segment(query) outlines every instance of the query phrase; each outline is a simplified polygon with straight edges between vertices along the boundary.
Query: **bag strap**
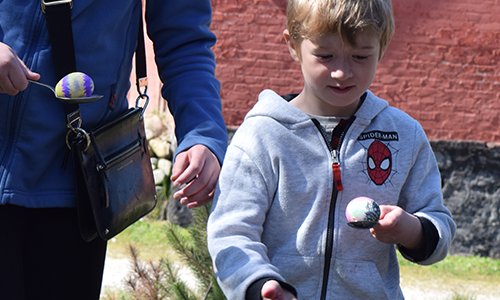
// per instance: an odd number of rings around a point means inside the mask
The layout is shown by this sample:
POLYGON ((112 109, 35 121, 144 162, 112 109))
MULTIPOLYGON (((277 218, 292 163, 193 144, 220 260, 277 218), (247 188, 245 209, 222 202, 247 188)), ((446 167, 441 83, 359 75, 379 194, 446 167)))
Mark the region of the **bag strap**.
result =
MULTIPOLYGON (((72 31, 71 18, 72 0, 65 1, 49 0, 41 0, 42 11, 45 13, 45 17, 49 34, 49 38, 52 48, 52 54, 53 62, 56 74, 59 79, 68 74, 76 71, 76 64, 74 52, 73 32, 72 31)), ((79 110, 79 106, 76 104, 65 103, 63 105, 66 116, 75 115, 80 115, 79 110)), ((68 127, 72 124, 67 116, 68 127)))
MULTIPOLYGON (((57 76, 61 78, 70 73, 76 71, 76 63, 74 51, 74 45, 71 21, 71 10, 73 6, 72 0, 41 0, 42 11, 44 12, 49 33, 49 38, 52 48, 52 55, 57 76)), ((139 26, 136 53, 136 83, 139 94, 139 98, 146 98, 146 105, 150 98, 146 95, 147 89, 147 76, 143 20, 141 8, 141 14, 139 26), (140 92, 143 87, 145 88, 144 92, 140 92)), ((82 123, 79 105, 64 102, 63 105, 66 116, 67 126, 72 130, 77 132, 82 123), (76 123, 76 126, 72 125, 76 123)))
POLYGON ((141 14, 138 33, 137 46, 135 53, 136 67, 136 84, 138 91, 139 95, 143 94, 140 89, 141 87, 145 87, 144 95, 146 94, 148 82, 147 80, 146 57, 145 43, 144 30, 144 25, 142 13, 142 8, 141 10, 141 14))
POLYGON ((137 45, 135 53, 135 60, 136 84, 138 95, 136 102, 136 107, 139 107, 139 102, 141 99, 145 99, 145 103, 141 115, 141 120, 149 102, 149 97, 147 94, 148 83, 147 74, 147 68, 145 43, 144 30, 144 22, 143 20, 142 7, 141 10, 138 34, 137 45), (141 88, 145 89, 142 92, 141 88))

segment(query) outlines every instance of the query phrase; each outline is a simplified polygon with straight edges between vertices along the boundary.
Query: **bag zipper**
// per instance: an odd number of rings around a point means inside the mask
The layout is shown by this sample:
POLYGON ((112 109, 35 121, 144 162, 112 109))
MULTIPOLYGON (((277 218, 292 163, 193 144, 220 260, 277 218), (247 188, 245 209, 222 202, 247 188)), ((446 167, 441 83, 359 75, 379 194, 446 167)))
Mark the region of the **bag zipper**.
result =
POLYGON ((98 165, 97 169, 100 170, 107 170, 111 168, 125 160, 130 157, 135 153, 144 148, 143 145, 139 139, 120 150, 112 154, 105 158, 103 164, 99 165, 98 165))

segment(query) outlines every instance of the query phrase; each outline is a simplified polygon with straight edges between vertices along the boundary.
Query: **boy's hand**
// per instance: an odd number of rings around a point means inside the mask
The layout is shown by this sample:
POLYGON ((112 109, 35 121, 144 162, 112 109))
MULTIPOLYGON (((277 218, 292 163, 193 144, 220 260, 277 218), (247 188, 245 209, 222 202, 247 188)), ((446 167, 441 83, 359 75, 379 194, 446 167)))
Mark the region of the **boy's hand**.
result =
POLYGON ((261 293, 263 300, 297 300, 297 298, 291 293, 281 287, 279 283, 275 280, 270 280, 265 283, 262 288, 261 293))
POLYGON ((386 205, 380 205, 381 214, 378 226, 370 229, 371 234, 378 240, 384 243, 391 244, 400 244, 404 247, 411 250, 417 249, 422 242, 422 236, 423 232, 421 224, 417 217, 408 213, 398 206, 386 205))
POLYGON ((213 197, 215 188, 220 171, 220 164, 216 156, 206 147, 202 145, 196 145, 182 152, 177 155, 172 171, 171 181, 174 182, 174 187, 180 187, 185 184, 187 185, 173 195, 175 200, 180 200, 181 204, 185 205, 189 208, 199 207, 209 202, 213 197))
POLYGON ((14 96, 20 91, 26 90, 28 84, 27 78, 36 81, 40 78, 39 74, 33 72, 26 67, 24 63, 10 47, 4 43, 0 43, 0 93, 5 93, 14 96))

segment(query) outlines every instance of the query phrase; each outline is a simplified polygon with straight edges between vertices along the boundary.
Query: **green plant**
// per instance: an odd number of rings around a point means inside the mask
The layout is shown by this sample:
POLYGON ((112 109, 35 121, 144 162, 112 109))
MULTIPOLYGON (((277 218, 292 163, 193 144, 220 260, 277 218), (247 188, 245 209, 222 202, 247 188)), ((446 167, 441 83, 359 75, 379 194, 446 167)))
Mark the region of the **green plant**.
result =
POLYGON ((209 205, 207 205, 193 210, 193 215, 194 219, 192 224, 188 227, 187 232, 181 227, 171 224, 167 227, 167 238, 175 250, 180 255, 181 259, 191 270, 204 290, 203 299, 212 300, 220 300, 225 298, 220 288, 217 283, 213 271, 211 258, 208 252, 207 245, 206 226, 209 214, 209 205))
POLYGON ((169 247, 173 253, 156 261, 152 259, 145 263, 140 258, 139 252, 136 246, 129 245, 128 249, 133 269, 127 281, 127 287, 128 293, 124 296, 116 296, 116 293, 108 293, 103 299, 110 300, 126 300, 130 299, 151 300, 161 300, 165 299, 174 300, 220 300, 225 298, 216 281, 206 243, 206 224, 210 209, 206 206, 193 210, 193 223, 186 229, 168 222, 150 221, 144 224, 130 227, 123 237, 132 243, 138 237, 142 245, 152 245, 155 241, 162 240, 161 245, 169 247), (192 276, 181 276, 182 270, 187 267, 191 272, 192 276), (160 236, 151 232, 161 230, 160 236))
POLYGON ((162 271, 159 265, 151 260, 147 264, 140 261, 138 251, 134 246, 130 245, 129 247, 133 268, 133 274, 127 279, 127 285, 131 291, 134 299, 142 299, 155 300, 166 299, 162 292, 161 282, 164 276, 162 271))

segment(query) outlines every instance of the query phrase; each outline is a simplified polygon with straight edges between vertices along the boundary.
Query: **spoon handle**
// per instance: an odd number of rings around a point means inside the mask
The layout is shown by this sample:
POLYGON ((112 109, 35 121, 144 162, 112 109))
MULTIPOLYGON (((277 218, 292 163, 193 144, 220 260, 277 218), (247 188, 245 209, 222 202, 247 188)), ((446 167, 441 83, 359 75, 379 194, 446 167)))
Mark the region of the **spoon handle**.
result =
POLYGON ((46 84, 35 81, 28 79, 29 82, 37 84, 47 88, 51 90, 54 94, 55 95, 57 96, 56 93, 55 89, 52 87, 46 84))

